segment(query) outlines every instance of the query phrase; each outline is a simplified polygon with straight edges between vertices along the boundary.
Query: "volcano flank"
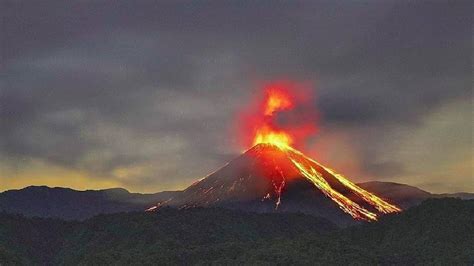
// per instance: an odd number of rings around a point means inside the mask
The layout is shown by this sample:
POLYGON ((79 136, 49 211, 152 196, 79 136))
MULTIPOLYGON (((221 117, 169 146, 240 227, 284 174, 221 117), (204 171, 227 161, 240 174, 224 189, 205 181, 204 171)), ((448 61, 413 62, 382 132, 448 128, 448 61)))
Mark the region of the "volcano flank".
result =
POLYGON ((263 96, 245 112, 239 124, 243 125, 243 131, 253 143, 253 147, 220 169, 190 186, 177 196, 148 210, 152 210, 163 205, 181 207, 226 207, 261 212, 302 212, 327 218, 337 223, 344 224, 357 220, 373 221, 383 214, 399 212, 400 208, 363 189, 341 175, 313 160, 291 146, 302 141, 316 131, 314 111, 308 110, 305 115, 291 113, 297 109, 306 109, 311 98, 307 91, 290 82, 277 82, 265 85, 263 96), (286 114, 299 121, 302 117, 310 118, 291 125, 281 125, 278 120, 278 114, 286 114))
POLYGON ((297 150, 289 146, 266 143, 261 143, 254 146, 241 155, 213 173, 191 185, 178 196, 160 204, 159 206, 172 206, 181 208, 198 207, 221 207, 260 212, 300 212, 327 218, 340 224, 346 224, 356 220, 372 221, 377 219, 380 215, 402 211, 398 207, 359 187, 341 175, 309 158, 297 150))

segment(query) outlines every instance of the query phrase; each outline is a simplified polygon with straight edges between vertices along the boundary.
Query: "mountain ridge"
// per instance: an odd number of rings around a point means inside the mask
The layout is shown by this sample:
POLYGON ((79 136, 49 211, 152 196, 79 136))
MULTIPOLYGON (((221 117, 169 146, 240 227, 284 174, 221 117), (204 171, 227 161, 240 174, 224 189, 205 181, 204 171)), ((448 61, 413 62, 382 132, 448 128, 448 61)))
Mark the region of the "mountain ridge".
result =
MULTIPOLYGON (((24 188, 8 190, 0 193, 0 212, 21 214, 30 217, 44 217, 59 218, 67 220, 83 220, 101 214, 135 211, 142 211, 158 203, 179 195, 183 191, 165 191, 154 193, 134 193, 122 188, 116 188, 96 190, 91 189, 87 190, 76 190, 71 188, 40 186, 29 186, 24 188), (62 204, 67 206, 59 207, 51 203, 44 194, 30 193, 36 191, 48 191, 47 195, 60 191, 70 194, 81 195, 100 194, 104 194, 94 201, 94 208, 88 207, 81 197, 77 197, 70 195, 66 197, 62 196, 55 197, 57 200, 56 204, 62 204), (119 192, 114 195, 122 195, 119 198, 113 197, 114 193, 109 192, 119 192), (71 205, 75 208, 68 209, 71 205)), ((417 205, 426 199, 431 198, 453 197, 464 199, 470 199, 474 198, 474 193, 447 193, 437 194, 428 192, 413 186, 393 182, 371 181, 356 184, 384 198, 389 198, 395 203, 406 209, 417 205), (395 196, 393 190, 394 185, 402 192, 395 196), (420 193, 411 193, 415 191, 420 193)))
POLYGON ((22 189, 10 190, 0 193, 0 210, 9 213, 18 213, 30 217, 44 217, 61 218, 67 220, 82 220, 100 214, 135 211, 144 210, 157 202, 165 200, 180 192, 167 191, 151 194, 130 193, 127 189, 117 188, 98 190, 85 190, 81 191, 68 188, 40 186, 30 186, 22 189))
MULTIPOLYGON (((408 187, 411 193, 406 193, 391 189, 385 190, 375 183, 369 183, 365 185, 384 192, 383 197, 378 197, 379 193, 373 193, 355 184, 342 175, 306 156, 299 151, 283 143, 258 143, 214 172, 194 183, 177 196, 150 209, 151 210, 164 206, 171 206, 180 208, 197 207, 221 207, 259 212, 300 212, 326 218, 338 224, 350 224, 357 220, 373 221, 386 214, 402 211, 390 197, 397 195, 405 207, 414 205, 413 194, 418 194, 417 198, 424 199, 428 197, 428 193, 424 193, 419 189, 408 187), (348 219, 347 215, 353 219, 348 219)), ((397 186, 390 183, 390 187, 397 186)))

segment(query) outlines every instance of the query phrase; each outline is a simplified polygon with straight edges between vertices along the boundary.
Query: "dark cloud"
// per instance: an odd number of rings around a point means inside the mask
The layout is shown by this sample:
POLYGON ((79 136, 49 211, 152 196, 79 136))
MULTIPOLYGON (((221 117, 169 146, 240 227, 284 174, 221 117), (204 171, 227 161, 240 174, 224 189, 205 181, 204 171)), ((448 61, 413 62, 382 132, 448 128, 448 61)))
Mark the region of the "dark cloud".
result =
POLYGON ((181 186, 221 164, 239 151, 231 131, 234 116, 239 107, 251 97, 258 82, 276 78, 288 78, 316 83, 318 99, 315 104, 320 110, 322 127, 341 130, 349 128, 357 133, 358 152, 368 173, 393 176, 397 171, 403 172, 403 162, 373 162, 383 151, 383 145, 375 145, 397 127, 416 128, 422 126, 424 117, 448 103, 471 96, 472 61, 471 36, 472 9, 469 1, 437 2, 382 1, 378 3, 314 1, 286 2, 265 1, 213 2, 174 1, 133 3, 128 1, 102 2, 85 2, 45 1, 33 4, 26 1, 5 1, 1 10, 3 19, 2 30, 1 136, 0 145, 2 156, 9 158, 37 158, 69 168, 98 173, 104 178, 115 178, 114 169, 146 164, 147 171, 133 179, 122 182, 138 189, 150 183, 157 188, 181 182, 181 186))
POLYGON ((407 174, 405 169, 404 168, 403 164, 396 162, 391 161, 378 163, 374 163, 371 161, 367 162, 366 161, 365 170, 366 170, 371 174, 377 176, 381 178, 393 178, 394 176, 401 175, 405 175, 407 174))

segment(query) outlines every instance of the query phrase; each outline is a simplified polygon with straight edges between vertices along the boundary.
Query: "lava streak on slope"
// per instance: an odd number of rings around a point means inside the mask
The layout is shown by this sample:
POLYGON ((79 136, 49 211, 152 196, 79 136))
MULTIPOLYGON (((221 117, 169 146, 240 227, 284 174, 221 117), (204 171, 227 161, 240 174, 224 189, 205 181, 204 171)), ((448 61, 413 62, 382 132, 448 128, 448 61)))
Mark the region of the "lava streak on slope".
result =
MULTIPOLYGON (((394 205, 387 202, 373 194, 361 188, 340 174, 335 173, 334 171, 320 164, 314 160, 306 156, 299 151, 289 146, 284 146, 278 143, 278 145, 271 143, 265 143, 268 145, 272 145, 279 149, 286 154, 299 174, 315 185, 315 187, 336 203, 342 210, 350 215, 354 218, 368 221, 373 220, 377 220, 377 214, 363 207, 338 191, 331 186, 327 179, 332 178, 342 185, 347 189, 361 198, 368 204, 384 214, 398 212, 402 210, 394 205)), ((281 196, 282 187, 275 193, 281 196)), ((280 205, 280 200, 276 203, 280 205)), ((283 180, 285 180, 284 175, 283 180)), ((283 187, 285 183, 283 182, 283 187)))
MULTIPOLYGON (((298 103, 307 104, 311 98, 309 94, 301 92, 296 85, 288 82, 280 82, 266 85, 263 101, 256 105, 252 112, 244 114, 247 121, 243 124, 244 130, 248 130, 248 135, 252 136, 252 145, 264 144, 273 146, 283 152, 292 165, 298 176, 304 177, 326 196, 334 202, 345 212, 354 218, 368 221, 377 220, 377 213, 368 209, 346 196, 335 188, 335 184, 356 195, 359 201, 369 205, 379 212, 384 214, 402 211, 398 207, 361 188, 343 176, 311 159, 293 147, 296 140, 302 141, 317 130, 313 122, 306 119, 301 123, 293 124, 286 126, 278 123, 278 116, 293 111, 298 103)), ((280 205, 281 194, 285 186, 287 177, 278 165, 272 164, 270 171, 279 173, 278 177, 271 176, 277 198, 276 207, 280 205)), ((304 117, 308 117, 307 114, 298 113, 304 117)), ((310 112, 309 117, 314 116, 314 112, 310 112)))
POLYGON ((260 211, 272 211, 276 210, 305 212, 309 211, 314 214, 331 219, 335 217, 351 220, 348 215, 354 219, 369 221, 377 220, 379 215, 402 211, 398 207, 361 188, 340 174, 305 155, 299 147, 304 147, 307 138, 316 132, 316 118, 310 95, 307 90, 300 90, 297 85, 289 82, 278 82, 267 85, 262 98, 244 111, 240 118, 245 147, 253 146, 245 152, 216 171, 194 183, 175 197, 157 206, 175 206, 181 208, 215 206, 260 211))

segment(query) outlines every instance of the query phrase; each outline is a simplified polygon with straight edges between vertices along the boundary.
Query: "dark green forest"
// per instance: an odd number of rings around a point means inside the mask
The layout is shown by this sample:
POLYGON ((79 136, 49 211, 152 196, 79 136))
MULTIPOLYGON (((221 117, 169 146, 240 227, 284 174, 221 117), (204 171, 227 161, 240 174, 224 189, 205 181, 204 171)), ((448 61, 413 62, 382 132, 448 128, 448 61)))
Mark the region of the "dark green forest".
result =
POLYGON ((260 214, 220 209, 187 209, 179 210, 166 208, 150 213, 127 213, 100 215, 82 222, 64 221, 56 219, 30 218, 4 213, 0 214, 0 265, 97 265, 216 264, 243 264, 358 265, 472 265, 474 261, 474 200, 446 199, 430 199, 400 214, 383 217, 379 222, 362 224, 346 228, 339 228, 325 220, 302 214, 260 214))

